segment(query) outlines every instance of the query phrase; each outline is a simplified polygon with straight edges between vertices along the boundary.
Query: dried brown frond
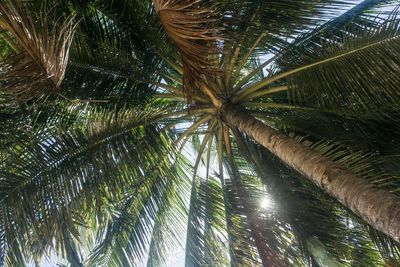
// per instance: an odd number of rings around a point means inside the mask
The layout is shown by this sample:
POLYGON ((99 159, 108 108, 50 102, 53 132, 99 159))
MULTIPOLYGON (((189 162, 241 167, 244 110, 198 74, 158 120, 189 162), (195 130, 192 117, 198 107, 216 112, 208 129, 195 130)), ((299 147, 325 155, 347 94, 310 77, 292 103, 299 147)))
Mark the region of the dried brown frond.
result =
POLYGON ((18 0, 6 0, 0 2, 0 27, 10 33, 15 41, 18 51, 2 62, 0 62, 0 89, 11 96, 18 101, 27 101, 45 94, 58 91, 64 77, 68 59, 69 51, 76 25, 71 17, 60 23, 55 16, 43 11, 39 18, 34 18, 30 15, 28 10, 18 0))
POLYGON ((218 40, 223 39, 220 35, 220 29, 216 27, 217 19, 215 6, 204 0, 153 0, 154 5, 162 24, 168 35, 174 42, 177 46, 181 55, 183 67, 184 86, 190 103, 194 88, 201 90, 202 84, 202 77, 211 75, 215 76, 219 69, 216 55, 218 51, 218 40))

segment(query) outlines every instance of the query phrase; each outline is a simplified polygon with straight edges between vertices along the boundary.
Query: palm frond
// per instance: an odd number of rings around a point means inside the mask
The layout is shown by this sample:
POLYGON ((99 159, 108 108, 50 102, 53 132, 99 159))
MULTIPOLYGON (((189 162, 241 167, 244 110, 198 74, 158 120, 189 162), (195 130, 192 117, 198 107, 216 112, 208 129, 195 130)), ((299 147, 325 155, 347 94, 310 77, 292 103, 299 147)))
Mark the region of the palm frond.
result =
MULTIPOLYGON (((345 37, 351 37, 358 34, 361 29, 368 30, 379 28, 379 19, 378 14, 370 13, 372 9, 395 2, 391 0, 384 1, 370 0, 365 0, 355 6, 341 15, 321 24, 309 31, 303 29, 290 37, 286 36, 289 41, 282 41, 273 51, 271 56, 254 66, 249 66, 244 69, 238 68, 237 72, 250 68, 251 72, 241 78, 238 72, 235 79, 240 79, 235 86, 235 90, 239 90, 243 86, 250 81, 258 81, 257 75, 261 75, 264 69, 272 74, 279 70, 285 70, 289 67, 287 62, 290 62, 290 66, 300 66, 304 65, 304 60, 308 61, 310 57, 314 57, 314 52, 318 52, 325 43, 329 40, 337 42, 345 37)), ((260 57, 264 58, 268 54, 262 46, 252 41, 252 43, 258 47, 254 47, 249 59, 254 58, 259 59, 260 57)), ((261 26, 255 38, 261 38, 265 28, 269 26, 260 23, 261 26)), ((311 17, 310 20, 314 25, 318 19, 311 17)), ((271 44, 271 40, 267 39, 266 44, 271 44)), ((315 10, 319 10, 320 7, 315 10)), ((264 39, 268 38, 264 36, 264 39)))
POLYGON ((357 32, 356 37, 352 36, 339 41, 334 40, 328 41, 320 48, 319 52, 314 51, 313 58, 309 58, 311 64, 292 70, 281 76, 286 76, 289 87, 289 96, 292 101, 320 107, 344 107, 351 110, 367 110, 374 107, 378 108, 383 104, 395 106, 398 97, 397 82, 397 71, 398 59, 396 53, 399 42, 399 20, 395 12, 375 29, 365 26, 357 32), (327 78, 330 83, 325 83, 327 78), (319 57, 320 61, 314 61, 319 57))
POLYGON ((243 266, 249 266, 260 265, 260 260, 258 254, 248 222, 246 214, 241 207, 242 204, 239 199, 238 193, 229 181, 225 181, 223 188, 225 208, 225 214, 227 226, 227 234, 229 243, 230 259, 232 265, 243 266))
MULTIPOLYGON (((305 33, 306 39, 301 36, 293 42, 294 48, 287 54, 293 56, 293 51, 300 53, 303 58, 300 65, 290 65, 299 63, 299 58, 286 57, 287 61, 281 63, 280 68, 264 79, 240 90, 236 99, 244 98, 255 93, 260 89, 264 90, 281 80, 288 85, 289 99, 298 104, 324 108, 340 107, 350 110, 365 111, 372 108, 379 109, 383 104, 395 106, 397 94, 396 87, 396 55, 390 56, 390 53, 395 53, 398 41, 398 31, 399 19, 396 11, 389 16, 382 17, 382 21, 371 26, 368 17, 363 19, 359 22, 349 22, 342 28, 336 29, 334 21, 314 31, 316 35, 305 33), (329 79, 329 84, 323 83, 329 79), (371 77, 380 77, 378 80, 371 77), (328 34, 324 35, 324 29, 328 34), (313 84, 308 84, 311 80, 313 84)), ((382 112, 383 117, 386 112, 382 112)))
POLYGON ((18 1, 12 0, 7 0, 0 3, 0 14, 1 28, 10 32, 15 40, 19 50, 2 62, 1 67, 0 79, 2 80, 2 90, 11 95, 18 101, 26 101, 44 94, 57 92, 63 80, 68 60, 69 50, 76 25, 72 17, 60 22, 55 19, 55 14, 49 14, 50 11, 44 10, 38 19, 32 16, 24 5, 18 1))
POLYGON ((254 241, 251 245, 254 252, 253 256, 247 255, 249 262, 253 261, 258 264, 262 263, 264 265, 268 264, 272 266, 281 266, 286 264, 285 259, 281 258, 279 251, 279 241, 276 237, 278 236, 278 225, 280 225, 282 230, 285 227, 273 219, 269 216, 264 216, 260 211, 259 204, 265 195, 265 193, 261 186, 257 186, 254 180, 255 177, 244 173, 239 172, 236 166, 229 164, 227 169, 230 175, 227 185, 230 189, 232 193, 236 194, 237 199, 236 202, 238 206, 236 208, 241 216, 245 216, 245 222, 243 226, 249 228, 244 228, 241 230, 247 232, 254 241))
POLYGON ((150 244, 150 239, 153 228, 153 222, 156 218, 158 213, 163 211, 170 203, 166 198, 174 199, 178 196, 174 195, 174 189, 179 182, 176 177, 171 176, 167 177, 161 177, 156 174, 152 182, 149 176, 139 187, 131 191, 126 192, 126 200, 121 202, 122 207, 114 206, 112 217, 109 222, 105 224, 106 229, 99 228, 98 243, 91 254, 88 262, 88 266, 130 266, 137 265, 144 262, 148 247, 150 244))
MULTIPOLYGON (((184 179, 173 188, 172 188, 171 192, 167 195, 162 204, 163 206, 157 214, 151 236, 151 241, 149 249, 147 265, 148 267, 159 266, 165 264, 167 260, 175 257, 174 252, 183 246, 183 240, 184 236, 181 234, 186 231, 187 205, 187 201, 190 197, 190 183, 189 179, 184 179)), ((186 172, 187 168, 183 169, 181 168, 175 168, 179 172, 184 172, 178 176, 183 177, 187 176, 186 172)), ((188 167, 188 164, 181 165, 188 167)))
POLYGON ((225 70, 225 85, 229 91, 234 86, 234 92, 256 76, 262 74, 262 70, 270 63, 268 60, 255 66, 251 62, 261 58, 262 61, 280 54, 296 36, 316 25, 320 25, 336 15, 339 15, 339 10, 348 8, 355 4, 350 1, 310 1, 304 2, 282 1, 231 1, 222 4, 221 12, 224 16, 223 18, 224 32, 227 37, 224 41, 224 52, 220 63, 225 70))
POLYGON ((222 192, 220 183, 215 178, 211 177, 207 180, 201 180, 195 185, 197 190, 193 191, 198 195, 191 195, 192 212, 189 218, 188 234, 186 248, 186 264, 190 266, 200 266, 204 265, 221 266, 225 266, 229 262, 228 257, 228 248, 226 243, 227 238, 225 233, 226 225, 222 192))
POLYGON ((27 265, 27 261, 22 249, 21 248, 21 247, 15 239, 11 244, 9 244, 10 250, 9 248, 6 260, 6 266, 19 266, 26 267, 27 265))
POLYGON ((0 209, 0 267, 1 267, 5 266, 7 254, 7 239, 4 225, 3 220, 3 209, 0 209))
POLYGON ((296 139, 314 151, 345 167, 381 189, 399 193, 400 156, 398 117, 398 58, 400 20, 396 12, 391 15, 376 13, 376 8, 397 2, 392 0, 316 0, 304 1, 282 0, 198 0, 194 1, 160 0, 146 1, 72 0, 58 1, 5 0, 0 5, 0 123, 3 127, 0 136, 0 265, 14 266, 39 265, 45 257, 58 257, 61 266, 164 266, 180 251, 186 250, 186 265, 239 266, 383 266, 399 259, 399 248, 395 241, 373 229, 334 199, 237 130, 224 123, 224 112, 231 108, 237 111, 244 109, 271 127, 296 139), (190 141, 197 153, 193 169, 179 148, 190 141), (105 103, 71 101, 67 98, 97 99, 105 103), (273 202, 272 207, 262 206, 267 199, 273 202), (186 109, 185 96, 192 106, 186 109), (28 101, 45 95, 38 101, 28 101))
MULTIPOLYGON (((194 167, 194 172, 192 181, 190 198, 188 222, 186 244, 186 250, 185 261, 187 265, 196 265, 200 266, 206 264, 207 259, 205 259, 203 254, 204 248, 204 238, 202 235, 202 216, 202 205, 198 196, 198 191, 199 183, 201 183, 201 178, 197 174, 202 158, 211 135, 212 135, 213 124, 209 124, 207 132, 208 132, 204 137, 199 147, 194 167)), ((198 143, 201 140, 195 140, 198 138, 194 138, 194 144, 198 143)), ((206 117, 207 121, 210 119, 206 117)))
POLYGON ((360 32, 377 30, 384 19, 383 14, 379 13, 375 10, 382 6, 386 6, 394 3, 396 1, 390 0, 381 1, 373 0, 364 0, 341 15, 321 25, 310 31, 302 33, 285 47, 282 49, 282 53, 277 62, 278 65, 283 64, 282 68, 289 67, 283 62, 291 62, 290 66, 300 66, 312 58, 314 53, 319 53, 320 49, 329 40, 333 42, 342 41, 346 38, 350 38, 358 35, 360 32))
MULTIPOLYGON (((146 124, 148 118, 154 115, 154 111, 121 111, 117 114, 111 113, 95 114, 91 119, 85 130, 75 130, 59 134, 49 132, 30 140, 29 143, 20 143, 8 160, 19 158, 18 162, 7 164, 2 170, 1 189, 2 193, 1 202, 6 209, 5 223, 9 239, 18 238, 22 244, 26 237, 30 239, 36 255, 41 255, 53 241, 54 236, 65 229, 57 228, 58 223, 65 217, 60 209, 64 207, 77 207, 91 202, 101 196, 101 192, 111 190, 113 195, 121 191, 121 186, 125 187, 134 183, 137 176, 150 165, 158 165, 161 171, 163 164, 172 151, 165 136, 155 127, 146 124), (128 162, 143 162, 147 164, 139 166, 137 164, 129 174, 120 169, 125 175, 118 176, 117 167, 128 162), (32 234, 27 230, 32 227, 36 230, 32 234), (154 157, 153 153, 161 156, 160 160, 154 157), (132 154, 132 149, 138 152, 132 154), (20 198, 21 193, 24 197, 20 198)), ((78 222, 82 221, 79 215, 68 209, 71 220, 78 222)), ((66 238, 56 238, 61 242, 66 238)), ((91 209, 83 209, 89 213, 91 209)))
POLYGON ((137 101, 145 99, 152 95, 151 89, 140 81, 158 81, 159 77, 156 71, 160 71, 160 59, 152 49, 143 47, 148 43, 147 39, 163 37, 154 30, 150 21, 155 19, 148 15, 146 3, 125 3, 126 9, 144 12, 141 16, 133 18, 129 15, 130 20, 126 22, 125 14, 127 10, 120 10, 125 16, 115 13, 122 8, 115 2, 102 5, 87 4, 84 8, 77 3, 73 6, 77 13, 77 17, 82 20, 77 30, 71 49, 70 63, 62 89, 67 95, 81 98, 94 97, 98 98, 110 95, 115 98, 122 97, 137 101), (78 86, 73 82, 78 79, 82 81, 82 86, 78 86), (128 28, 127 23, 133 24, 128 28), (145 25, 145 29, 141 29, 145 25))
POLYGON ((216 26, 216 17, 215 8, 207 1, 195 1, 191 3, 187 2, 163 0, 154 0, 153 3, 160 19, 161 23, 171 39, 173 40, 179 49, 181 56, 183 67, 184 87, 187 93, 189 101, 191 102, 194 88, 199 86, 196 82, 200 81, 201 75, 209 74, 217 71, 216 62, 212 60, 212 54, 217 52, 217 47, 216 43, 218 39, 221 39, 218 28, 216 26))

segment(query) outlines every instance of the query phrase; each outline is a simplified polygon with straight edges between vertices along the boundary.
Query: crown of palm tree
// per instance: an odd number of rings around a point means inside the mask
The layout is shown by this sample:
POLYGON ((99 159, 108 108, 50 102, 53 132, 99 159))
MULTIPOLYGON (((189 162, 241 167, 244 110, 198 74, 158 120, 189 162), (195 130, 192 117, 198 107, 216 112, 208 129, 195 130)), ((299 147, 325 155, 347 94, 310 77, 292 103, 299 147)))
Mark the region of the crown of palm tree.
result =
POLYGON ((0 136, 0 266, 25 266, 29 262, 39 263, 52 250, 68 266, 164 266, 180 246, 184 247, 186 266, 376 266, 395 263, 399 256, 397 232, 389 232, 396 227, 396 214, 381 223, 372 221, 331 190, 329 172, 318 187, 307 179, 308 173, 297 165, 287 166, 287 159, 304 149, 308 151, 299 164, 315 160, 328 165, 339 174, 342 170, 366 191, 349 191, 352 200, 361 195, 373 204, 384 206, 385 202, 398 201, 398 110, 400 19, 392 1, 365 0, 353 7, 354 1, 238 1, 176 0, 132 1, 78 0, 54 1, 26 1, 8 0, 0 3, 1 50, 0 77, 0 119, 4 127, 0 136), (246 121, 253 128, 272 132, 273 148, 245 129, 246 121), (292 150, 282 155, 275 147, 286 142, 292 150), (381 5, 395 11, 377 13, 381 5), (352 7, 340 16, 331 14, 352 7), (375 190, 374 196, 364 195, 368 190, 375 190))

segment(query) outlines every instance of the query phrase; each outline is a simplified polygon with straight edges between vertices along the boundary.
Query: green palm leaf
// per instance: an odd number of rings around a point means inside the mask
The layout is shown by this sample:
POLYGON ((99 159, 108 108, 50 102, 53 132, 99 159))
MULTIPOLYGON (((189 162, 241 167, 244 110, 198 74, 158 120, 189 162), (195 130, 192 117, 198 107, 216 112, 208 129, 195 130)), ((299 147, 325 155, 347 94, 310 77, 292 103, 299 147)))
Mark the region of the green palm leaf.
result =
MULTIPOLYGON (((8 0, 0 5, 0 69, 0 122, 2 129, 0 136, 0 265, 13 266, 40 265, 48 255, 62 266, 165 266, 184 249, 186 266, 378 266, 395 263, 399 256, 398 243, 375 228, 391 233, 364 216, 370 226, 343 205, 305 178, 309 178, 288 167, 296 161, 289 158, 305 149, 318 159, 324 157, 320 165, 338 163, 345 173, 364 185, 364 189, 380 187, 385 198, 399 193, 398 84, 399 17, 397 9, 390 13, 397 1, 344 1, 328 0, 294 1, 163 1, 126 0, 118 1, 96 0, 30 1, 8 0), (269 139, 277 140, 271 150, 285 160, 286 165, 250 138, 266 137, 271 127, 269 139), (297 148, 282 156, 277 150, 283 138, 297 148), (256 127, 245 127, 231 116, 252 121, 256 127), (59 89, 62 94, 39 97, 59 89)), ((301 172, 309 161, 305 158, 295 166, 301 172)), ((371 204, 379 203, 371 195, 371 204)))
MULTIPOLYGON (((6 221, 7 225, 15 224, 15 232, 9 232, 11 240, 19 235, 25 236, 24 232, 31 227, 35 227, 37 232, 31 236, 33 241, 42 242, 50 242, 53 235, 57 235, 57 221, 65 218, 59 207, 75 207, 99 198, 97 194, 108 188, 114 195, 121 191, 117 188, 123 185, 132 185, 135 181, 131 178, 140 174, 145 166, 137 166, 117 179, 116 169, 121 164, 146 159, 147 165, 158 164, 160 169, 163 165, 154 157, 153 153, 161 153, 163 163, 172 150, 166 150, 166 137, 160 136, 157 127, 145 126, 148 118, 157 115, 152 111, 127 111, 121 110, 118 115, 106 113, 94 114, 94 117, 89 117, 90 123, 84 131, 74 131, 52 136, 48 133, 42 135, 26 144, 20 144, 10 158, 20 158, 19 163, 14 162, 5 168, 8 172, 3 172, 1 184, 2 197, 0 202, 6 206, 8 215, 6 221), (135 149, 142 152, 134 158, 129 149, 135 149), (105 157, 109 159, 100 161, 97 159, 105 157), (23 199, 19 199, 19 194, 24 195, 23 199), (151 134, 154 138, 152 142, 149 138, 151 134), (42 157, 46 158, 45 162, 41 161, 42 157), (110 175, 116 178, 109 179, 110 175), (142 140, 145 135, 147 140, 142 140)), ((72 210, 68 210, 71 219, 75 216, 72 210)), ((74 220, 81 220, 77 216, 74 220)), ((43 243, 44 249, 48 246, 43 243)), ((39 244, 34 244, 35 248, 39 244)))
POLYGON ((7 248, 8 244, 7 243, 6 233, 4 228, 3 217, 3 209, 1 209, 0 216, 1 220, 0 218, 0 266, 4 266, 5 264, 7 252, 7 248))
POLYGON ((397 14, 394 13, 372 33, 368 31, 371 29, 365 26, 363 31, 359 31, 356 38, 347 38, 338 43, 328 43, 318 52, 313 53, 313 59, 314 63, 292 70, 287 78, 290 97, 293 101, 321 107, 340 106, 350 109, 357 109, 366 110, 366 104, 369 108, 383 104, 395 105, 397 95, 396 76, 397 57, 395 52, 398 45, 398 23, 397 14), (330 80, 329 84, 324 83, 326 79, 330 80), (315 62, 318 56, 321 60, 315 62))

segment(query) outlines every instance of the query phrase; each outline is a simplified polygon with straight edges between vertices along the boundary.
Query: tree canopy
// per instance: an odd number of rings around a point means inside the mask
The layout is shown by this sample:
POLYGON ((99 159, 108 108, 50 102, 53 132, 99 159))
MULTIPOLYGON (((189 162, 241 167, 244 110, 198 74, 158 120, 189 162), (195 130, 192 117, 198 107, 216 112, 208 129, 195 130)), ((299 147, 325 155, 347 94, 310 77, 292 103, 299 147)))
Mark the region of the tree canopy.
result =
MULTIPOLYGON (((4 0, 0 5, 0 266, 39 266, 46 258, 57 259, 59 266, 165 266, 183 248, 186 266, 394 266, 400 264, 399 236, 391 235, 364 218, 362 214, 314 183, 308 176, 266 148, 244 129, 227 120, 229 110, 245 114, 357 176, 360 181, 397 199, 400 195, 400 129, 399 125, 400 81, 400 18, 398 1, 382 0, 314 0, 304 1, 282 0, 198 0, 194 1, 164 0, 4 0)), ((399 221, 398 214, 393 214, 392 221, 399 221)), ((369 197, 378 204, 377 194, 369 197)), ((363 193, 354 189, 354 197, 363 193)))

